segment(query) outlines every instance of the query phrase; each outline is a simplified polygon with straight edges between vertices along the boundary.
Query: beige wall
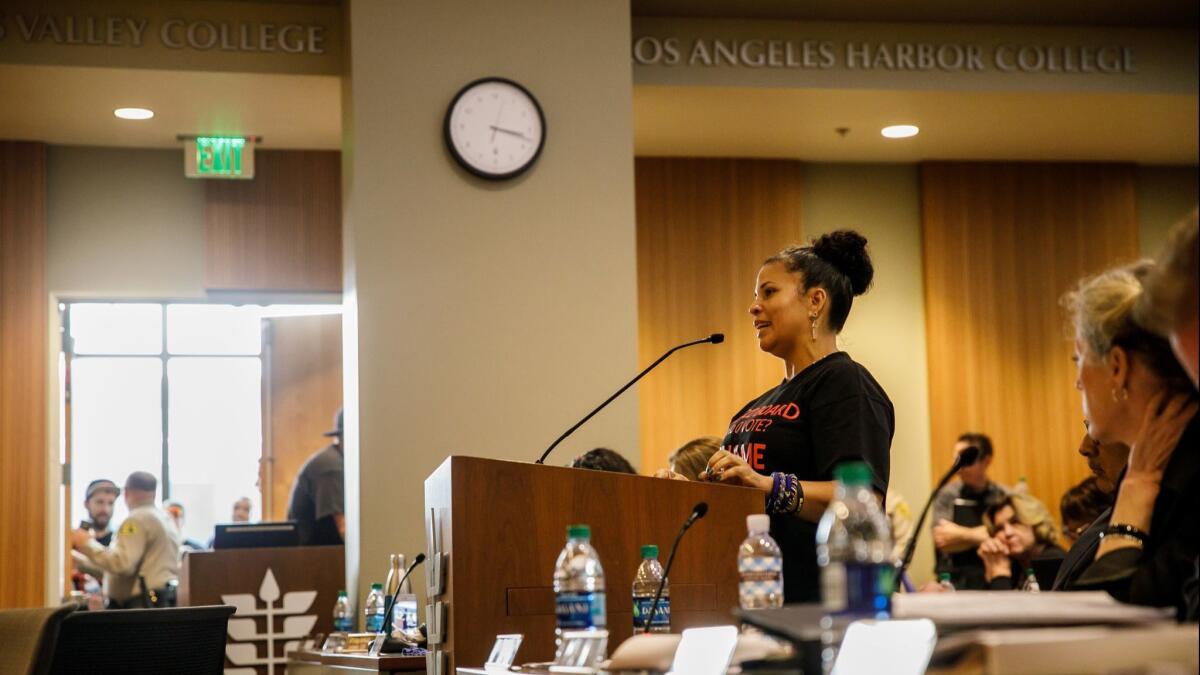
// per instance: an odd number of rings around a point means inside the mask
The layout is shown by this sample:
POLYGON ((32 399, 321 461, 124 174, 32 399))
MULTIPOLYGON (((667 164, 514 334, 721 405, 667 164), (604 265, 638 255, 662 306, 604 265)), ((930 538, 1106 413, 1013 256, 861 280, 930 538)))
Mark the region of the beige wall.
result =
POLYGON ((1140 253, 1144 256, 1154 256, 1165 241, 1169 228, 1197 206, 1200 195, 1200 173, 1196 166, 1185 167, 1165 166, 1141 166, 1136 169, 1137 203, 1140 253))
POLYGON ((115 148, 52 146, 49 151, 48 190, 48 288, 61 297, 185 298, 202 296, 205 246, 203 182, 185 178, 181 150, 142 150, 115 148))
MULTIPOLYGON (((588 2, 459 0, 437 3, 399 3, 352 0, 348 5, 350 81, 344 106, 345 313, 347 433, 348 584, 362 595, 368 582, 382 581, 389 553, 424 551, 423 481, 449 454, 461 454, 531 461, 562 431, 633 374, 637 365, 636 286, 629 2, 588 2), (538 164, 522 178, 502 184, 485 183, 456 168, 442 144, 443 113, 456 91, 472 79, 498 74, 519 80, 538 97, 547 117, 548 141, 538 164)), ((637 391, 631 391, 559 448, 548 462, 562 464, 581 449, 601 445, 636 450, 638 441, 637 391)))
MULTIPOLYGON (((856 299, 849 318, 838 345, 870 370, 891 398, 897 420, 891 451, 891 487, 906 499, 915 517, 930 492, 930 441, 921 239, 917 167, 910 165, 810 164, 804 170, 803 226, 806 238, 841 228, 854 229, 865 235, 875 269, 874 285, 868 293, 856 299)), ((918 548, 911 570, 918 583, 932 576, 932 546, 926 538, 918 548)))

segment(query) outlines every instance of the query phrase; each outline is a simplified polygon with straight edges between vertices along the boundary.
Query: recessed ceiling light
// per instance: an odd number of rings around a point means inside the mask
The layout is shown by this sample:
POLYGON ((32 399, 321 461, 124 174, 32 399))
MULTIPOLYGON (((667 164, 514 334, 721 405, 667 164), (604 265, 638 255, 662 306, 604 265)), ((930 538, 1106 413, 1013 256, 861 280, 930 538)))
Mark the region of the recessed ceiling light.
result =
POLYGON ((881 135, 887 138, 906 138, 914 136, 919 133, 919 128, 914 125, 893 125, 885 127, 881 130, 881 135))
POLYGON ((114 110, 114 115, 119 118, 130 120, 143 120, 152 118, 155 114, 152 110, 144 108, 130 107, 128 108, 119 108, 114 110))

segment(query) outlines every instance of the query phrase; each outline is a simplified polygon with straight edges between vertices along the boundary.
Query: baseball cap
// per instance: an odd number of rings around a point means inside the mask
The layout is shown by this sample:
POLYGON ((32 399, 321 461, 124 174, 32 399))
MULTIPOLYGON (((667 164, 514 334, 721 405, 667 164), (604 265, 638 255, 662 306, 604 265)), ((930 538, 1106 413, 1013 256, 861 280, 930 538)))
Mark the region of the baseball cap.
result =
POLYGON ((116 486, 114 482, 108 479, 97 479, 89 483, 86 492, 85 501, 91 498, 96 491, 111 491, 115 497, 120 495, 121 489, 116 486))
POLYGON ((343 423, 343 409, 339 408, 334 419, 334 424, 335 428, 322 434, 328 437, 342 437, 344 428, 343 423))

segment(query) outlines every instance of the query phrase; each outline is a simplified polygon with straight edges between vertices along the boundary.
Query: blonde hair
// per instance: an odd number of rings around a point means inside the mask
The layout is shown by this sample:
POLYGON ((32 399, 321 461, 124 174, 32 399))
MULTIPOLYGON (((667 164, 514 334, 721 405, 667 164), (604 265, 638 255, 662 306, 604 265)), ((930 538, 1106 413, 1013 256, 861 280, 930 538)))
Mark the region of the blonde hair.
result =
POLYGON ((1114 268, 1080 281, 1076 288, 1064 295, 1061 302, 1068 312, 1076 335, 1082 340, 1091 356, 1104 360, 1113 347, 1120 347, 1132 356, 1136 355, 1143 366, 1163 380, 1166 387, 1176 391, 1192 391, 1191 381, 1176 360, 1166 339, 1148 330, 1138 322, 1135 310, 1145 294, 1143 285, 1156 268, 1152 260, 1142 260, 1131 265, 1114 268))
POLYGON ((699 480, 699 476, 707 467, 708 461, 715 452, 720 449, 720 438, 713 436, 704 436, 688 442, 671 454, 669 461, 674 471, 693 481, 699 480))
POLYGON ((1062 303, 1067 310, 1076 335, 1081 339, 1093 355, 1103 357, 1116 345, 1120 337, 1137 331, 1138 327, 1134 321, 1133 311, 1143 292, 1142 281, 1154 263, 1144 260, 1128 266, 1114 268, 1093 276, 1082 279, 1074 289, 1063 296, 1062 303))
POLYGON ((997 529, 994 522, 994 515, 1006 506, 1012 507, 1017 522, 1032 527, 1036 543, 1047 544, 1056 544, 1058 540, 1058 529, 1049 512, 1041 502, 1027 495, 1013 493, 1008 495, 1001 501, 988 508, 984 517, 984 522, 990 535, 994 535, 997 529))

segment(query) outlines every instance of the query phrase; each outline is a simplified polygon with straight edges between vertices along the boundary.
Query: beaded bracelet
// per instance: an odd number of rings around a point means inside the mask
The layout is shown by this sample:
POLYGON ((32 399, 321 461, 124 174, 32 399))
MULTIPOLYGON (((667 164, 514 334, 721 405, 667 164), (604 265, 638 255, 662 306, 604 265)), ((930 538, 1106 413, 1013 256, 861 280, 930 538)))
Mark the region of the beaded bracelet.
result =
POLYGON ((1134 526, 1126 524, 1110 524, 1100 535, 1101 539, 1107 536, 1123 536, 1137 541, 1143 545, 1147 543, 1149 539, 1149 534, 1134 526))
POLYGON ((800 481, 795 475, 776 471, 772 476, 773 483, 772 488, 766 499, 766 511, 770 514, 794 514, 799 511, 804 499, 803 492, 800 481))

